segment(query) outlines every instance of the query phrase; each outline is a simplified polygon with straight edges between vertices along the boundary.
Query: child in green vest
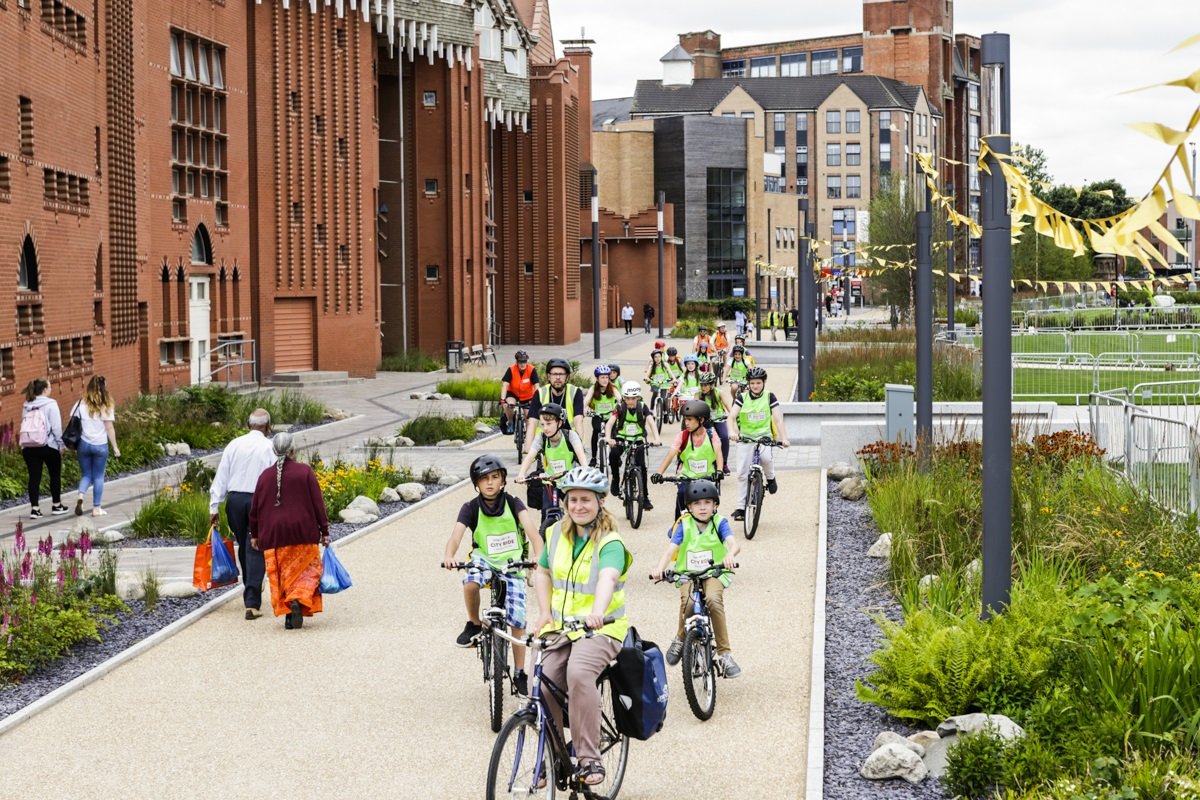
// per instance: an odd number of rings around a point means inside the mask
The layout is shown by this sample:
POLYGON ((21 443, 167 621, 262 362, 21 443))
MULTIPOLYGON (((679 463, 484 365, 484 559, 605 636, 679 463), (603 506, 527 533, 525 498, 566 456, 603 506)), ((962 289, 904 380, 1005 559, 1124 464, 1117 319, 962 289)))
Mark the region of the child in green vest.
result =
MULTIPOLYGON (((712 430, 705 426, 711 416, 711 408, 702 400, 691 400, 682 407, 684 429, 675 440, 657 472, 650 476, 651 483, 662 483, 662 474, 673 462, 678 461, 678 473, 680 477, 691 479, 708 478, 723 470, 724 462, 719 442, 712 430)), ((688 485, 686 481, 678 484, 676 516, 681 516, 686 508, 685 495, 688 485)))
MULTIPOLYGON (((737 507, 731 519, 741 521, 745 516, 745 507, 748 491, 748 478, 755 446, 750 440, 765 438, 777 439, 781 447, 789 447, 778 400, 774 394, 765 392, 766 370, 761 367, 754 367, 747 371, 747 390, 735 398, 728 422, 729 436, 731 440, 743 439, 737 454, 738 491, 737 507)), ((772 448, 765 447, 760 450, 759 457, 768 492, 773 495, 778 489, 774 473, 772 448)))
MULTIPOLYGON (((539 415, 540 429, 532 441, 530 448, 519 468, 516 483, 524 483, 528 472, 535 460, 540 460, 542 475, 558 478, 575 466, 587 463, 582 440, 575 430, 566 426, 566 410, 556 403, 547 403, 540 408, 539 415)), ((551 506, 548 487, 542 486, 542 514, 544 523, 547 509, 551 506)))
POLYGON ((620 393, 612 378, 612 368, 608 365, 602 364, 594 368, 595 381, 585 396, 584 403, 587 413, 591 416, 592 430, 590 449, 592 456, 589 466, 600 466, 595 461, 598 441, 602 433, 603 428, 616 409, 620 401, 620 393))
MULTIPOLYGON (((711 481, 695 480, 688 485, 686 499, 689 514, 681 517, 669 533, 670 543, 651 577, 661 581, 665 569, 673 563, 675 571, 700 571, 708 568, 710 561, 732 570, 741 549, 728 520, 716 513, 719 497, 718 487, 711 481)), ((742 671, 732 657, 722 593, 731 584, 732 574, 724 571, 719 578, 707 578, 704 583, 704 596, 725 678, 737 678, 742 671)), ((665 656, 667 663, 673 665, 678 663, 682 655, 685 619, 692 614, 691 583, 683 582, 681 586, 681 602, 676 635, 665 656)))
MULTIPOLYGON (((470 531, 471 551, 470 562, 479 569, 467 573, 463 581, 463 592, 469 620, 455 642, 459 647, 470 647, 482 630, 480 615, 480 591, 485 582, 501 577, 506 583, 506 616, 514 637, 523 636, 526 623, 526 597, 524 575, 494 575, 490 570, 528 557, 536 562, 544 546, 534 515, 520 500, 506 492, 507 469, 496 456, 487 454, 479 457, 470 465, 470 476, 479 495, 462 506, 445 548, 442 566, 447 569, 454 569, 460 545, 465 534, 470 531)), ((515 670, 512 683, 519 694, 526 695, 525 647, 513 646, 515 670)))

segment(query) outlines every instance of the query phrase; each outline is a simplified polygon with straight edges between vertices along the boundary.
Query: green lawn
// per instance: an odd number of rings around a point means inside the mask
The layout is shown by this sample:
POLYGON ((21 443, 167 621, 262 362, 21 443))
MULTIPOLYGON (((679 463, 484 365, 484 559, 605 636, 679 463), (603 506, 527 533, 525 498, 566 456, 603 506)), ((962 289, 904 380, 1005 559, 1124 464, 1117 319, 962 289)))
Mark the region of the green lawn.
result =
MULTIPOLYGON (((1101 332, 1048 333, 1020 334, 1012 336, 1012 349, 1014 353, 1056 353, 1079 352, 1098 356, 1105 353, 1167 353, 1200 354, 1200 330, 1187 331, 1101 332)), ((982 336, 959 336, 959 342, 977 347, 981 346, 982 336)))
MULTIPOLYGON (((1132 390, 1137 384, 1154 382, 1200 380, 1200 370, 1172 370, 1145 368, 1117 369, 1063 368, 1048 366, 1017 366, 1013 372, 1013 397, 1022 401, 1045 400, 1066 404, 1087 404, 1089 393, 1124 387, 1132 390)), ((1148 405, 1165 404, 1184 404, 1178 395, 1138 401, 1148 405)), ((1200 397, 1191 397, 1189 404, 1200 402, 1200 397)))

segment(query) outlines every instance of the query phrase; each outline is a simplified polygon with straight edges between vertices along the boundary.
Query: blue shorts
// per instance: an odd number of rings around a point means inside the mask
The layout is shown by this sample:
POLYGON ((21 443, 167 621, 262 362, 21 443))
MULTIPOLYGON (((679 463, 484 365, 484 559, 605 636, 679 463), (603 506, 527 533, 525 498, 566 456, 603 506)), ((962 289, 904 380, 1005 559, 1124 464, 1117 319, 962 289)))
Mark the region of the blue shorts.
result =
MULTIPOLYGON (((516 575, 508 575, 500 574, 506 585, 505 599, 506 611, 506 619, 509 626, 519 629, 524 629, 526 625, 526 589, 523 577, 516 575)), ((491 566, 481 559, 475 558, 470 563, 478 569, 468 571, 462 583, 474 583, 483 587, 493 579, 494 575, 491 566)))

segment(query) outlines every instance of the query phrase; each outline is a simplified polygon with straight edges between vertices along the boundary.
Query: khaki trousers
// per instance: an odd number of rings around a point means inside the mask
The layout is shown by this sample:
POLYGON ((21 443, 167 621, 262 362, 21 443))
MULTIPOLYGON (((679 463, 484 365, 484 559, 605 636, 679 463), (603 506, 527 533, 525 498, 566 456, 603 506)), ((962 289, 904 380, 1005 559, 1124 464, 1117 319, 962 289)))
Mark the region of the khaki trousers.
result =
MULTIPOLYGON (((620 651, 622 643, 606 635, 597 634, 571 642, 564 637, 559 644, 546 651, 542 661, 543 676, 549 678, 557 687, 566 690, 570 712, 570 734, 579 764, 600 759, 599 746, 601 715, 599 690, 595 681, 620 651)), ((562 711, 552 694, 543 687, 543 696, 557 724, 562 726, 562 711)))
MULTIPOLYGON (((723 654, 731 652, 723 600, 724 585, 717 578, 709 578, 704 581, 705 604, 710 618, 718 654, 723 654)), ((687 582, 680 587, 681 599, 680 613, 676 637, 683 641, 685 631, 684 626, 685 620, 693 614, 691 591, 691 583, 687 582)))

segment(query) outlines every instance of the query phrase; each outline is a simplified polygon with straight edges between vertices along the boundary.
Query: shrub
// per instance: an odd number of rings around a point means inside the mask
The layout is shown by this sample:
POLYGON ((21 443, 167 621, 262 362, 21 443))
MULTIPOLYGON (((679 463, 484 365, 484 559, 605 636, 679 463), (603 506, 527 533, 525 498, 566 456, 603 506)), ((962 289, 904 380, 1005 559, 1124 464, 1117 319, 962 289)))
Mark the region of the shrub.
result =
POLYGON ((679 304, 677 310, 677 320, 707 321, 718 315, 718 306, 714 303, 703 301, 686 301, 679 304))
POLYGON ((695 337, 698 333, 698 329, 701 324, 707 325, 710 331, 715 330, 715 322, 710 316, 696 319, 680 319, 672 329, 669 336, 673 338, 690 338, 695 337))
MULTIPOLYGON (((438 382, 436 386, 436 392, 447 394, 457 399, 481 401, 487 400, 494 401, 498 400, 502 382, 498 379, 475 376, 471 377, 450 378, 438 382)), ((544 373, 539 373, 539 378, 544 373)))
POLYGON ((319 458, 311 462, 325 501, 327 513, 331 519, 336 519, 338 512, 345 508, 360 494, 378 501, 383 488, 414 480, 411 469, 384 463, 376 459, 369 460, 364 466, 358 467, 350 465, 338 459, 326 466, 319 458))
MULTIPOLYGON (((129 524, 129 531, 137 538, 163 537, 168 538, 183 538, 199 544, 207 539, 210 529, 209 497, 207 493, 197 491, 186 483, 176 487, 165 487, 139 507, 129 524)), ((220 510, 220 530, 226 538, 232 537, 223 506, 220 510)))
POLYGON ((961 735, 947 752, 945 773, 942 778, 943 785, 953 795, 971 800, 993 796, 1003 779, 1005 770, 1006 744, 991 728, 972 734, 961 735))
POLYGON ((968 327, 978 327, 980 322, 980 314, 978 309, 972 308, 955 308, 955 322, 968 327))
POLYGON ((446 439, 460 439, 466 441, 473 439, 476 434, 473 421, 465 418, 426 414, 415 418, 404 424, 399 430, 399 434, 410 438, 418 445, 430 445, 446 439))
POLYGON ((418 372, 429 372, 445 368, 444 361, 421 351, 404 351, 397 353, 385 354, 378 368, 381 371, 418 372))

